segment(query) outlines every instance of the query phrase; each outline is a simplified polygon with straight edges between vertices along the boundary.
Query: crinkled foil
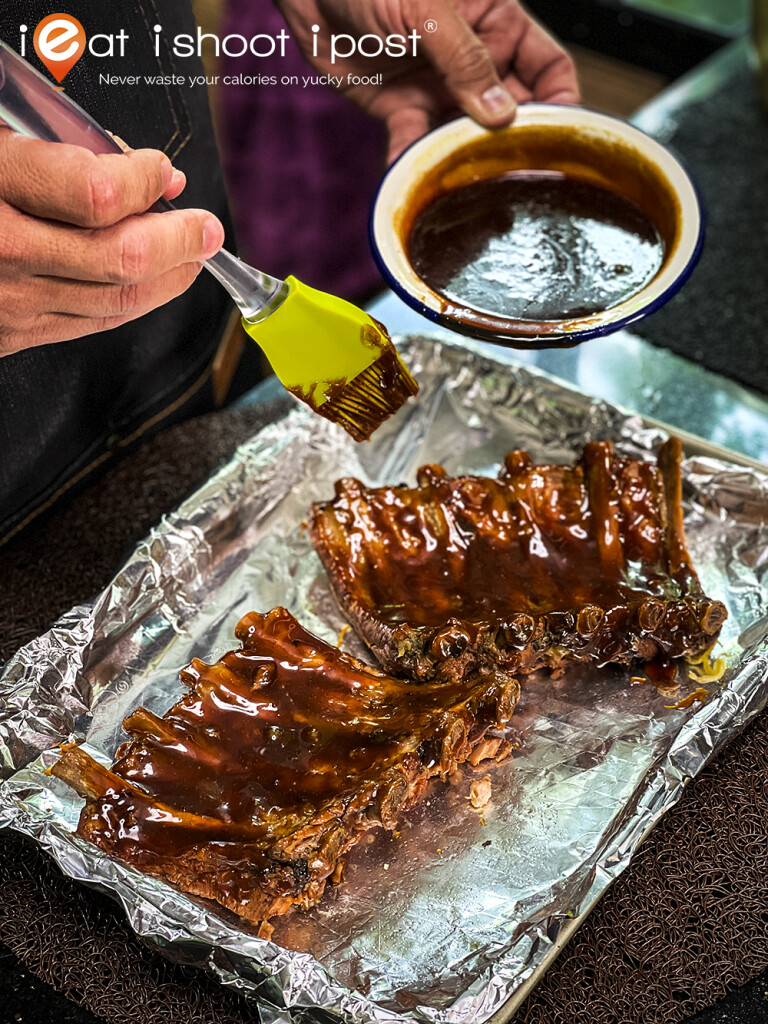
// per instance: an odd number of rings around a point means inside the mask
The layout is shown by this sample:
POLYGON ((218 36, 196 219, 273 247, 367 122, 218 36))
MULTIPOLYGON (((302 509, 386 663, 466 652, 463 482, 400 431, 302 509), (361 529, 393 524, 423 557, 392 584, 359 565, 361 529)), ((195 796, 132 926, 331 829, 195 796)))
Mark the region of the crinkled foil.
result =
MULTIPOLYGON (((422 383, 422 396, 360 447, 327 422, 299 408, 243 445, 230 462, 152 532, 93 605, 76 608, 13 658, 0 676, 0 757, 6 780, 0 788, 0 822, 31 836, 49 851, 67 875, 107 891, 119 900, 137 933, 160 944, 177 959, 206 966, 222 980, 258 996, 259 1013, 266 1023, 309 1015, 353 1022, 481 1022, 513 1006, 522 986, 544 967, 607 886, 628 864, 640 840, 719 747, 767 702, 768 475, 698 455, 685 460, 685 511, 690 551, 707 592, 725 601, 730 613, 720 641, 728 670, 708 691, 707 701, 682 710, 670 707, 697 684, 689 681, 672 694, 631 682, 631 670, 579 668, 555 680, 543 673, 527 680, 509 732, 517 747, 512 763, 458 773, 451 784, 433 783, 425 800, 405 816, 396 834, 373 832, 351 853, 345 885, 328 891, 319 908, 279 920, 271 941, 262 941, 233 916, 119 863, 73 835, 82 801, 43 770, 56 759, 55 744, 75 737, 107 763, 122 740, 121 719, 140 703, 161 715, 181 694, 178 672, 195 655, 211 662, 233 646, 233 629, 241 614, 283 604, 319 635, 335 642, 343 622, 302 524, 311 501, 330 498, 336 478, 354 474, 370 485, 414 479, 416 466, 440 462, 451 472, 495 473, 506 451, 524 447, 538 460, 568 461, 587 439, 613 439, 621 452, 648 457, 664 434, 625 413, 472 346, 416 337, 401 340, 405 358, 422 383), (470 780, 491 775, 492 801, 479 812, 468 801, 470 780)), ((348 636, 346 648, 363 654, 348 636)))

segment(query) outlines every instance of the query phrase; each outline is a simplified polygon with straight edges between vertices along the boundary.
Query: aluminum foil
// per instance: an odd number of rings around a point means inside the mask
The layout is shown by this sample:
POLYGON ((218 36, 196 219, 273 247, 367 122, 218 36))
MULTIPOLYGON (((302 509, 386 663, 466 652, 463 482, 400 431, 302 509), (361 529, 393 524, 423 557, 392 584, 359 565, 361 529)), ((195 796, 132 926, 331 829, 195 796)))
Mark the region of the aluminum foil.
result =
MULTIPOLYGON (((492 801, 479 813, 467 798, 476 771, 466 768, 450 784, 432 783, 427 798, 404 817, 397 834, 372 833, 350 854, 346 884, 328 892, 320 907, 279 920, 271 941, 262 941, 236 917, 107 857, 74 835, 82 801, 44 771, 57 757, 55 745, 75 737, 106 764, 123 738, 120 720, 140 703, 161 715, 180 695, 179 670, 195 655, 211 662, 233 646, 233 626, 244 612, 284 604, 318 635, 335 642, 343 623, 302 524, 311 502, 331 496, 336 478, 354 474, 370 485, 413 480, 419 464, 439 461, 451 472, 495 473, 508 449, 526 448, 539 460, 569 461, 588 439, 613 439, 621 452, 648 458, 665 435, 643 421, 473 345, 411 336, 400 341, 406 360, 423 384, 420 398, 377 432, 372 443, 357 447, 338 428, 299 408, 243 445, 228 464, 149 535, 94 604, 74 609, 11 660, 0 676, 0 822, 35 838, 69 875, 117 897, 137 933, 160 944, 177 959, 206 966, 223 981, 256 995, 264 1022, 318 1016, 351 1022, 483 1022, 498 1011, 506 1013, 632 856, 640 840, 710 758, 768 699, 768 579, 768 475, 697 455, 684 463, 688 545, 706 591, 726 603, 730 613, 720 641, 727 673, 708 687, 708 699, 683 710, 670 707, 697 684, 684 682, 674 694, 631 683, 631 670, 578 668, 555 680, 544 673, 527 679, 509 731, 517 750, 511 763, 478 770, 491 776, 492 801)), ((346 648, 365 657, 357 641, 347 637, 346 648)))

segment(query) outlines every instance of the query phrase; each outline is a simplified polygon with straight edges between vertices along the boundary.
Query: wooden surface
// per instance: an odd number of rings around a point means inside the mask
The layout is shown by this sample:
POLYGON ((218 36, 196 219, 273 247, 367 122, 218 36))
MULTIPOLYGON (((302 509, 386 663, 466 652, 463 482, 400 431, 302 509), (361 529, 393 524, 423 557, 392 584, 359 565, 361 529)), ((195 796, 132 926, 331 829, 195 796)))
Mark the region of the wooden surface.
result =
POLYGON ((567 48, 576 62, 584 106, 603 112, 626 118, 660 92, 669 82, 664 76, 575 45, 571 45, 567 48))

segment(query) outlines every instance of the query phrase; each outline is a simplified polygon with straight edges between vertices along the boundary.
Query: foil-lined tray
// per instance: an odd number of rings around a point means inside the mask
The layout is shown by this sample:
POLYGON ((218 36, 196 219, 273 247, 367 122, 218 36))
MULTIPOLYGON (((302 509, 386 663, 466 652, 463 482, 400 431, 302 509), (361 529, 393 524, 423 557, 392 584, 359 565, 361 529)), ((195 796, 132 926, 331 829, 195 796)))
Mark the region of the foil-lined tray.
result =
MULTIPOLYGON (((302 524, 312 501, 331 497, 336 478, 354 474, 370 485, 413 480, 419 464, 438 461, 452 473, 494 474, 507 450, 525 447, 537 461, 569 461, 589 439, 612 439, 621 453, 648 458, 665 436, 661 429, 475 346, 408 336, 399 345, 422 385, 421 396, 361 447, 328 422, 298 408, 239 448, 232 460, 149 535, 94 604, 75 608, 13 658, 0 674, 0 823, 25 833, 49 851, 66 874, 110 893, 122 904, 136 934, 157 942, 174 958, 212 969, 222 981, 255 995, 263 1022, 318 1016, 357 1024, 411 1020, 453 1024, 506 1016, 605 889, 628 864, 642 838, 712 755, 768 701, 768 471, 709 459, 704 445, 684 463, 686 529, 690 551, 706 592, 724 601, 730 613, 720 640, 726 674, 706 686, 707 702, 673 708, 698 683, 688 680, 671 693, 632 683, 633 670, 578 668, 554 680, 544 672, 528 679, 508 732, 517 749, 512 763, 462 771, 448 784, 433 782, 425 800, 404 816, 396 834, 372 831, 350 856, 345 884, 328 892, 318 908, 279 919, 270 942, 215 904, 192 898, 107 856, 74 835, 82 800, 46 772, 63 740, 84 740, 90 753, 108 764, 122 739, 121 720, 140 703, 160 715, 180 696, 179 670, 195 656, 211 662, 234 646, 233 629, 241 614, 283 604, 316 634, 335 642, 344 623, 302 524), (470 781, 491 775, 492 801, 479 813, 468 800, 470 781)), ((344 647, 371 660, 350 635, 344 647)))

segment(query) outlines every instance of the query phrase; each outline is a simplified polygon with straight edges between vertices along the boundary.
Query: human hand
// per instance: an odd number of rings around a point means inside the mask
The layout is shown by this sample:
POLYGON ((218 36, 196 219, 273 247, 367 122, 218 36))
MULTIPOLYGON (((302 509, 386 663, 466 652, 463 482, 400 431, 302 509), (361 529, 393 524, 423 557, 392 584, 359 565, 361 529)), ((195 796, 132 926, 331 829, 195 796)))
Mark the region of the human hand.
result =
POLYGON ((223 244, 225 230, 215 216, 203 210, 145 213, 160 196, 175 199, 185 187, 185 177, 157 150, 133 150, 124 155, 95 155, 80 147, 28 139, 5 127, 0 127, 0 356, 38 345, 66 340, 109 329, 140 316, 185 291, 200 271, 201 261, 213 255, 223 244))
POLYGON ((346 33, 357 38, 369 33, 379 35, 420 33, 419 57, 368 58, 355 55, 343 61, 343 77, 383 74, 383 86, 342 85, 340 90, 373 115, 385 121, 389 132, 389 157, 391 161, 435 124, 461 109, 487 127, 499 127, 512 121, 517 103, 532 100, 576 104, 580 97, 574 63, 557 42, 514 0, 304 0, 276 0, 307 58, 324 74, 342 75, 339 63, 331 63, 327 40, 332 33, 346 33), (313 25, 320 26, 320 35, 326 42, 326 52, 312 56, 313 25), (424 28, 428 21, 434 22, 437 30, 430 32, 424 28))

